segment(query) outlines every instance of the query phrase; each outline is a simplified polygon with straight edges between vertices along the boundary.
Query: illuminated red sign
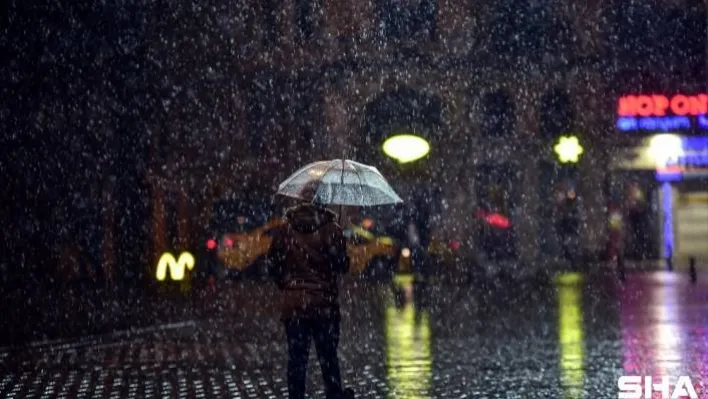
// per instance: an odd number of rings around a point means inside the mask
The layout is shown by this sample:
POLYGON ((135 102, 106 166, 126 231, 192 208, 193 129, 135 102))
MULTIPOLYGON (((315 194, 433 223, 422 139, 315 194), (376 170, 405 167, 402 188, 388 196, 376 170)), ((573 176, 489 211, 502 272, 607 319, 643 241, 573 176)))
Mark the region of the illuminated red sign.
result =
POLYGON ((618 102, 618 116, 639 116, 643 117, 675 115, 678 116, 696 116, 708 113, 708 94, 688 95, 677 94, 670 97, 663 95, 629 95, 621 97, 618 102))
POLYGON ((696 94, 692 95, 678 94, 672 96, 650 94, 646 95, 628 95, 620 97, 617 104, 617 116, 616 127, 622 131, 667 132, 679 132, 704 131, 708 130, 708 94, 696 94))

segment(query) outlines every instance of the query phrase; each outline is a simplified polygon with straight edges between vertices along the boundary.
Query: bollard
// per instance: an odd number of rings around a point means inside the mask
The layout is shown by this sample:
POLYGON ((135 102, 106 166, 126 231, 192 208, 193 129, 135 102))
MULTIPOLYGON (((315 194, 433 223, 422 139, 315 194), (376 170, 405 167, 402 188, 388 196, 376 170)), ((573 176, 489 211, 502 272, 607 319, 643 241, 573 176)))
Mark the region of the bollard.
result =
POLYGON ((695 257, 690 257, 689 260, 689 271, 691 282, 695 284, 697 281, 697 274, 696 267, 695 263, 696 263, 695 257))
POLYGON ((620 255, 619 254, 616 258, 617 262, 618 274, 620 281, 624 282, 626 281, 626 277, 625 266, 624 257, 620 255))

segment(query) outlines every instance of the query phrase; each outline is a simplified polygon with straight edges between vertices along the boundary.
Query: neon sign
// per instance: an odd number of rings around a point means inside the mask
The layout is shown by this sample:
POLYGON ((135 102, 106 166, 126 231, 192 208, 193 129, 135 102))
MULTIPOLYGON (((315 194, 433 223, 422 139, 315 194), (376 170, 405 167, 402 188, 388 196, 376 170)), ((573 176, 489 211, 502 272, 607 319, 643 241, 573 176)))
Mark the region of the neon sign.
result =
POLYGON ((180 281, 184 279, 187 270, 191 270, 194 268, 195 262, 194 256, 188 252, 182 252, 177 259, 170 253, 164 253, 160 258, 157 265, 156 274, 156 279, 159 281, 164 281, 167 276, 167 271, 169 267, 171 280, 180 281))
POLYGON ((618 129, 622 131, 657 131, 667 132, 696 129, 701 130, 708 130, 708 94, 687 95, 677 94, 669 97, 664 95, 628 95, 619 98, 617 111, 618 117, 616 124, 618 129))
POLYGON ((698 152, 687 153, 667 159, 665 165, 657 167, 657 179, 661 181, 667 181, 680 180, 692 177, 703 177, 708 175, 708 151, 698 152))

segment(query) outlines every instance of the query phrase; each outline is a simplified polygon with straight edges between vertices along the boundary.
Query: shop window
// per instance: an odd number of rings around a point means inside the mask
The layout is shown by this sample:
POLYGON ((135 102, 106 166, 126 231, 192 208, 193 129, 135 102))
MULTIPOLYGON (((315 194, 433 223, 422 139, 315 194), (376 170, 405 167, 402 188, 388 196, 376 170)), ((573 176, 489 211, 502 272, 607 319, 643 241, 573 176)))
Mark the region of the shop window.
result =
POLYGON ((514 129, 515 107, 508 93, 501 91, 487 93, 484 97, 482 103, 482 117, 481 126, 482 134, 486 137, 504 137, 512 134, 514 129))
POLYGON ((570 133, 572 128, 573 114, 570 98, 563 90, 556 89, 549 92, 542 96, 540 107, 540 129, 541 137, 546 140, 554 140, 561 135, 570 133))

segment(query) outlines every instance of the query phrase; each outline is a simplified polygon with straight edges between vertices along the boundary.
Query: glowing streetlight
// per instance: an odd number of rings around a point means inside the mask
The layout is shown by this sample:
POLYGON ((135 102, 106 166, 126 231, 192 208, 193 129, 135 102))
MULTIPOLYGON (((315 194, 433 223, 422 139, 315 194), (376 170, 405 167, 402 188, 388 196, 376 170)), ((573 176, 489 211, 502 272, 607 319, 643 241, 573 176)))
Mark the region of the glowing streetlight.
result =
POLYGON ((578 163, 580 155, 584 152, 583 148, 580 144, 578 138, 575 136, 560 136, 558 143, 554 146, 554 150, 557 155, 560 162, 563 163, 578 163))
POLYGON ((648 153, 653 159, 657 167, 665 167, 668 161, 679 157, 684 154, 683 147, 683 141, 680 136, 673 134, 659 134, 651 137, 649 144, 648 153))
POLYGON ((386 155, 397 160, 400 163, 409 163, 420 159, 426 156, 430 150, 430 146, 427 140, 418 136, 407 134, 400 135, 396 135, 389 138, 383 143, 383 150, 386 155))

